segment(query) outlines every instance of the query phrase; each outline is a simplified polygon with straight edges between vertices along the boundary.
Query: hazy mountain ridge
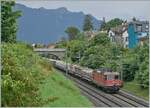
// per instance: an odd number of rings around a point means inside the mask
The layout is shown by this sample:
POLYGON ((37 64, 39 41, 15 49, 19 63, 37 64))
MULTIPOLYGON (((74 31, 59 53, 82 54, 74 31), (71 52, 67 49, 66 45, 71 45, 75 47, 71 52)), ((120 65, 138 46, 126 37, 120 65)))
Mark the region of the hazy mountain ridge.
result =
MULTIPOLYGON (((22 15, 18 20, 18 26, 19 26, 17 34, 17 40, 25 41, 29 43, 44 43, 55 42, 63 36, 67 36, 66 35, 64 32, 65 29, 69 26, 73 26, 78 27, 81 31, 85 14, 82 12, 72 12, 68 10, 64 7, 61 7, 57 9, 46 9, 42 7, 37 9, 35 8, 26 7, 26 6, 20 4, 16 4, 15 9, 20 10, 22 11, 22 15)), ((95 29, 99 28, 101 21, 97 20, 96 18, 92 16, 93 24, 95 29)))

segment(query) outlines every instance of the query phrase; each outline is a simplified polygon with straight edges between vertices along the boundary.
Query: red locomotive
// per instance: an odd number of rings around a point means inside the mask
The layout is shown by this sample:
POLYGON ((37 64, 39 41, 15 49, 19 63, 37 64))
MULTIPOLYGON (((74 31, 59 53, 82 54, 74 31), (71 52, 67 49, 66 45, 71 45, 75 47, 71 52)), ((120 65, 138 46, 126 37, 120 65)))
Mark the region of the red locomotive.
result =
POLYGON ((105 70, 95 70, 97 71, 93 71, 92 76, 93 74, 93 82, 97 85, 102 87, 106 90, 109 91, 107 90, 114 91, 118 91, 121 86, 122 88, 123 83, 120 79, 119 81, 119 73, 117 72, 113 72, 105 70))
POLYGON ((67 64, 61 61, 55 60, 53 60, 53 61, 55 67, 60 69, 64 71, 66 71, 67 68, 68 73, 82 78, 83 79, 87 80, 91 82, 92 82, 98 86, 99 86, 106 90, 106 91, 110 91, 114 92, 119 91, 120 87, 124 86, 123 85, 123 83, 119 78, 119 73, 117 72, 112 72, 111 70, 102 68, 100 69, 95 70, 87 68, 82 67, 77 65, 67 64))

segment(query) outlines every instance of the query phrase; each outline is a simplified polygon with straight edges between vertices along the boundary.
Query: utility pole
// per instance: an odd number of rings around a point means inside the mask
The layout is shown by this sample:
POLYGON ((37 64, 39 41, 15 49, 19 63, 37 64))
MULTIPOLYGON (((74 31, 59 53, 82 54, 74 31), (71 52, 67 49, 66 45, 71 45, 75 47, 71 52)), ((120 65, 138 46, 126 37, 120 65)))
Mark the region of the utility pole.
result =
POLYGON ((79 50, 79 61, 80 63, 81 52, 79 50))
POLYGON ((123 57, 121 53, 121 56, 116 56, 120 59, 119 62, 120 60, 119 65, 120 70, 119 68, 120 74, 120 78, 123 82, 123 74, 122 67, 123 69, 122 64, 122 57, 123 57))
POLYGON ((68 65, 67 61, 68 63, 67 58, 67 50, 68 46, 66 49, 65 55, 66 67, 66 77, 68 73, 68 65))
POLYGON ((123 82, 123 56, 121 52, 121 60, 120 58, 121 62, 120 66, 121 64, 121 70, 120 68, 121 74, 121 79, 123 82))

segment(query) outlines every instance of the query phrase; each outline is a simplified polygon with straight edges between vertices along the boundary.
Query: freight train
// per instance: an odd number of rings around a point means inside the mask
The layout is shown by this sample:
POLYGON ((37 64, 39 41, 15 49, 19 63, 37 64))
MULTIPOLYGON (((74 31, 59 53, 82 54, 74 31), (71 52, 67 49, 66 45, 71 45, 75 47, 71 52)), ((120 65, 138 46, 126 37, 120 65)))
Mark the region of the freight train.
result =
POLYGON ((77 65, 69 64, 69 62, 66 66, 66 63, 62 61, 56 60, 54 60, 50 59, 50 60, 54 65, 57 68, 61 70, 66 71, 67 68, 68 75, 69 74, 80 77, 80 78, 88 81, 91 82, 105 90, 105 91, 110 92, 115 92, 119 91, 119 90, 123 85, 123 81, 119 79, 119 73, 117 72, 113 72, 109 69, 102 68, 98 69, 93 69, 82 67, 77 65))

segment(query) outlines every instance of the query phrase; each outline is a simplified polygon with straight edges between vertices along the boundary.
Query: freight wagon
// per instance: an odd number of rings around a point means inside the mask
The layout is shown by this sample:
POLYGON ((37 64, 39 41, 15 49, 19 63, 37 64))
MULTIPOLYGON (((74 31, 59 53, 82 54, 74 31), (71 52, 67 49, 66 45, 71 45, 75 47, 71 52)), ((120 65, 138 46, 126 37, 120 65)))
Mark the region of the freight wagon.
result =
POLYGON ((119 74, 118 72, 114 72, 109 69, 102 68, 94 70, 89 68, 82 67, 78 65, 68 64, 70 63, 66 64, 65 62, 56 60, 51 60, 55 67, 64 71, 66 71, 67 68, 68 73, 74 75, 91 82, 97 85, 98 86, 99 86, 107 91, 117 92, 123 85, 123 81, 119 79, 119 74))

